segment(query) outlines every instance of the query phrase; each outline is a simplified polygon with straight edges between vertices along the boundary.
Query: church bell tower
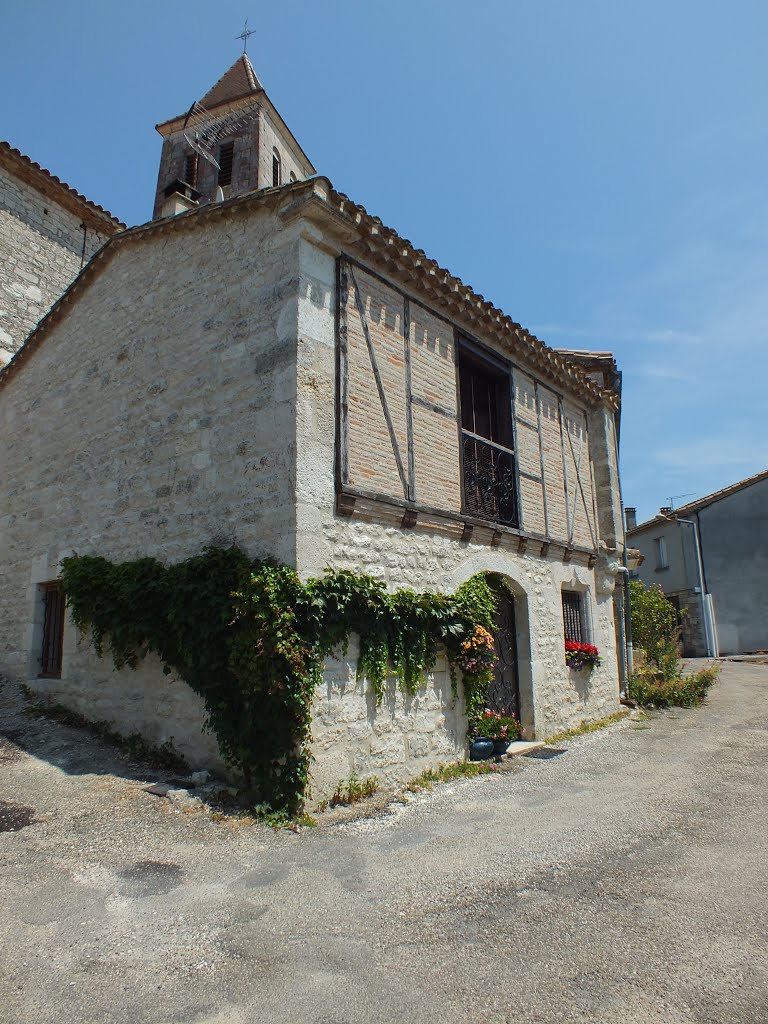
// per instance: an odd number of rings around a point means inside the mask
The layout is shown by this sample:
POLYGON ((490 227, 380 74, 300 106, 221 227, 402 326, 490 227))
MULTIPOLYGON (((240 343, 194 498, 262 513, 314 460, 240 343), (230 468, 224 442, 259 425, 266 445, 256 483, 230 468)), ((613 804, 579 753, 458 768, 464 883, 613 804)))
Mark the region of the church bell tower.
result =
POLYGON ((243 53, 201 100, 187 112, 155 126, 163 142, 153 214, 153 219, 173 215, 206 203, 311 177, 317 172, 268 97, 252 66, 247 54, 243 53))

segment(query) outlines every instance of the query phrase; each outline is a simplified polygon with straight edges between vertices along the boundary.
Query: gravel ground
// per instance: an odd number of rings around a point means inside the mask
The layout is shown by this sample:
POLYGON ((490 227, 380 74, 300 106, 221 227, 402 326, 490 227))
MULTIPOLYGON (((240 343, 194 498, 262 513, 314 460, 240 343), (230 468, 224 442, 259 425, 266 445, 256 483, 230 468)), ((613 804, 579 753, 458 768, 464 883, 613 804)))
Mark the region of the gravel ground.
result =
POLYGON ((546 759, 522 759, 517 770, 446 785, 368 818, 329 821, 297 834, 173 807, 142 789, 163 776, 130 764, 87 734, 22 714, 14 691, 6 686, 0 699, 0 1022, 27 1024, 99 1022, 226 1024, 355 1024, 402 1021, 411 1024, 509 1024, 517 1021, 604 1024, 764 1024, 768 1017, 766 829, 768 666, 728 663, 705 708, 655 714, 559 745, 565 753, 546 759))

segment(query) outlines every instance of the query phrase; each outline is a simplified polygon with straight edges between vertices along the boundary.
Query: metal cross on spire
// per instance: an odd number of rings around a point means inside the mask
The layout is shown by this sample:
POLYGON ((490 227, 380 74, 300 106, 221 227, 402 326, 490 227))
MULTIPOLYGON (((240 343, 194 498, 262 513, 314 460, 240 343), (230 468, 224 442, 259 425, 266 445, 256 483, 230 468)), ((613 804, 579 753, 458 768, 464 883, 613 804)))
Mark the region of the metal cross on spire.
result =
POLYGON ((245 54, 247 51, 247 41, 250 36, 251 35, 255 34, 255 30, 248 30, 248 20, 246 17, 245 21, 243 31, 235 38, 242 39, 243 43, 243 53, 245 54))

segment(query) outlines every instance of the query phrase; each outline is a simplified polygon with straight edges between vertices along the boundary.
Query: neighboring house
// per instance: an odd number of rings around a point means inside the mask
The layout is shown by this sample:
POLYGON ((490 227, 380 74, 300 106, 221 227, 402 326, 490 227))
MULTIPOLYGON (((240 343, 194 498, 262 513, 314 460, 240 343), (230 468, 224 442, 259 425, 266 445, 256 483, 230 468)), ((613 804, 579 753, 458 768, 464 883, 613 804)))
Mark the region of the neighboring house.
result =
MULTIPOLYGON (((50 588, 62 557, 74 551, 121 560, 150 555, 172 562, 200 552, 208 544, 237 542, 253 556, 272 557, 294 566, 304 580, 331 565, 368 572, 388 585, 449 592, 479 571, 501 573, 507 588, 496 631, 500 660, 491 698, 497 707, 517 711, 530 738, 612 714, 618 708, 620 651, 616 648, 613 596, 623 544, 616 447, 617 393, 533 336, 321 177, 252 191, 263 182, 253 147, 277 148, 257 118, 250 136, 231 140, 232 197, 208 203, 181 188, 192 209, 120 233, 100 251, 0 376, 0 479, 2 486, 0 621, 0 669, 35 689, 160 743, 169 738, 196 764, 216 760, 211 738, 201 730, 202 705, 189 688, 162 675, 156 662, 117 673, 79 641, 50 588), (596 643, 604 662, 590 675, 566 667, 564 637, 596 643), (10 444, 24 423, 25 446, 10 444), (241 156, 252 170, 240 175, 241 156)), ((352 771, 400 780, 465 752, 466 721, 443 658, 413 700, 392 689, 378 710, 355 675, 355 646, 344 659, 328 659, 313 718, 315 794, 321 796, 352 771)), ((158 188, 163 197, 179 171, 164 151, 158 188)))
POLYGON ((126 226, 107 211, 87 199, 58 178, 5 142, 0 141, 0 367, 9 360, 41 318, 72 282, 85 264, 107 239, 126 226))
POLYGON ((768 575, 768 474, 767 470, 676 509, 662 508, 656 517, 638 526, 635 521, 635 509, 627 508, 627 539, 646 556, 636 575, 646 586, 657 584, 682 613, 683 656, 697 656, 737 654, 768 650, 768 599, 765 592, 768 575))

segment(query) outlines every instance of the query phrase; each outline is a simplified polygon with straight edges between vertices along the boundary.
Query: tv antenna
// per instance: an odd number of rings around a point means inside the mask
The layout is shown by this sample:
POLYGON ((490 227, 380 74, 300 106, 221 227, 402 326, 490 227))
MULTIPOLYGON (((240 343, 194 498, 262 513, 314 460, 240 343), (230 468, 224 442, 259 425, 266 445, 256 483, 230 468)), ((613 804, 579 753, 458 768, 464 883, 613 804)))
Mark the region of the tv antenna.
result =
POLYGON ((189 146, 219 171, 220 165, 214 152, 223 140, 230 138, 247 125, 255 116, 259 106, 258 101, 254 100, 248 106, 216 116, 212 115, 198 100, 193 103, 186 115, 183 126, 184 137, 189 146))
POLYGON ((685 498, 690 496, 694 496, 694 492, 687 492, 689 493, 676 495, 668 498, 668 507, 672 509, 676 508, 674 503, 676 499, 685 498))

